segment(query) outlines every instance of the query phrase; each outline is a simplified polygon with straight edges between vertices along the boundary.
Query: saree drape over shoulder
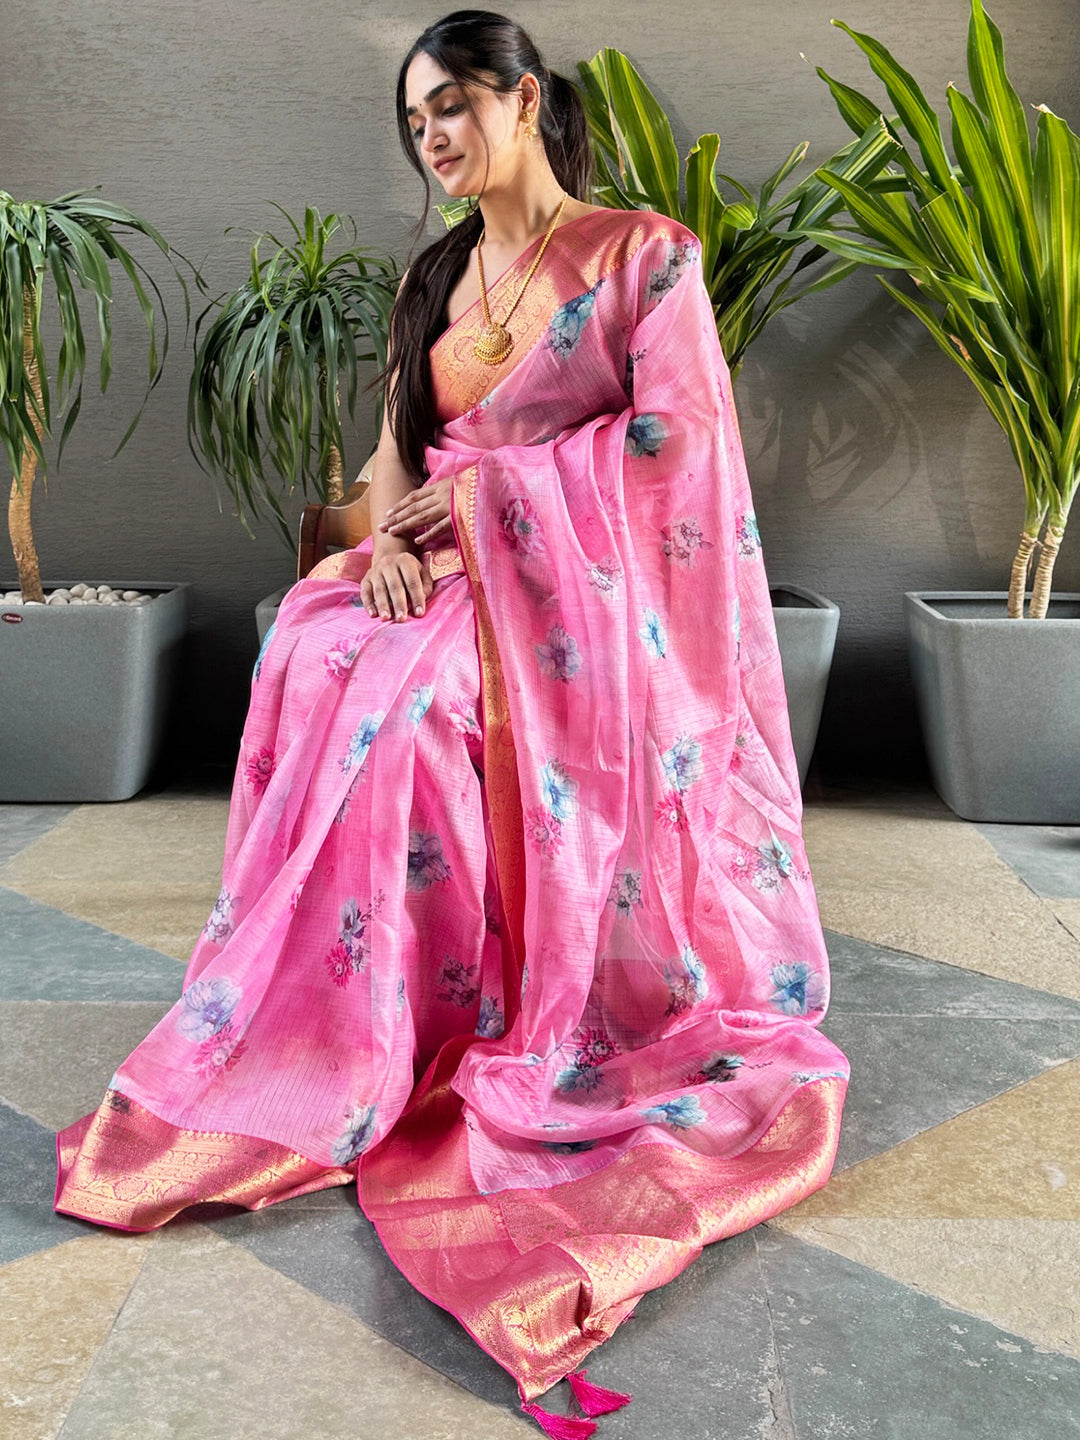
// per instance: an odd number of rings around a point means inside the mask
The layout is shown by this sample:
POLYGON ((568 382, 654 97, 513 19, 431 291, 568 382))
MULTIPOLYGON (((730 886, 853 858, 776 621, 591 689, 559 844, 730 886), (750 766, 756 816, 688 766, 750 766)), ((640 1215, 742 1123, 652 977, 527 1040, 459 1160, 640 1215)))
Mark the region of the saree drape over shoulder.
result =
MULTIPOLYGON (((828 1000, 827 958, 801 835, 801 802, 766 578, 727 375, 692 233, 660 215, 598 211, 559 227, 513 318, 514 352, 499 368, 474 359, 475 306, 431 350, 440 426, 427 458, 432 481, 452 477, 456 553, 442 561, 425 615, 392 625, 368 617, 358 593, 371 541, 290 592, 256 666, 230 815, 223 888, 190 963, 181 999, 119 1069, 99 1110, 60 1134, 57 1208, 110 1226, 148 1230, 197 1201, 230 1201, 253 1208, 357 1177, 360 1203, 406 1278, 458 1318, 532 1399, 578 1366, 649 1290, 675 1277, 708 1243, 764 1220, 824 1185, 833 1163, 847 1074, 845 1056, 817 1029, 828 1000)), ((502 314, 533 255, 529 249, 492 288, 492 311, 502 314)))

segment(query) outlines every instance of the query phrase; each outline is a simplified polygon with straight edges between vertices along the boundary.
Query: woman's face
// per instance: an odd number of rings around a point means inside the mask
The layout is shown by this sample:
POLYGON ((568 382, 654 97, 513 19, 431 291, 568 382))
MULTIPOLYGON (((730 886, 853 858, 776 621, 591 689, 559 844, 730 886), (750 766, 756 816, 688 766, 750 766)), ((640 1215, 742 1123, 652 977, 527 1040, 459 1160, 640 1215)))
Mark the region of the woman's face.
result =
POLYGON ((421 52, 411 63, 406 74, 406 101, 408 120, 420 158, 451 197, 463 197, 497 189, 518 169, 523 160, 526 143, 521 122, 522 98, 518 93, 503 94, 479 85, 468 89, 476 117, 466 108, 464 91, 432 58, 421 52))

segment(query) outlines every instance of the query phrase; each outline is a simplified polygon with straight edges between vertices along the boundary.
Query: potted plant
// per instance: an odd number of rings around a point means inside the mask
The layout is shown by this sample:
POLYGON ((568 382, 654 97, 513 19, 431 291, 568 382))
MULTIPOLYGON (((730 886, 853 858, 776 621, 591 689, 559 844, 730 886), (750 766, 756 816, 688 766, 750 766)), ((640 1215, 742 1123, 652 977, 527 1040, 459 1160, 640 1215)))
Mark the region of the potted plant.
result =
MULTIPOLYGON (((807 230, 823 225, 843 206, 841 197, 822 177, 824 173, 871 186, 898 146, 879 116, 871 117, 856 140, 831 157, 821 171, 781 190, 807 154, 808 143, 798 144, 755 193, 732 177, 716 173, 721 138, 715 132, 700 136, 681 165, 668 117, 630 61, 617 50, 607 48, 579 66, 598 177, 595 200, 617 208, 649 208, 685 223, 701 240, 703 276, 711 296, 720 342, 733 379, 737 378, 747 348, 781 310, 840 281, 858 265, 853 258, 831 256, 819 242, 806 239, 807 230), (737 198, 724 200, 717 181, 729 186, 737 198)), ((820 594, 795 584, 778 584, 770 588, 800 782, 804 782, 817 734, 839 622, 839 607, 820 594)))
MULTIPOLYGON (((1007 592, 909 592, 904 600, 913 675, 934 785, 957 814, 973 820, 1071 824, 1080 822, 1080 708, 1076 703, 1076 678, 1080 671, 1080 594, 1051 596, 1052 572, 1080 475, 1080 140, 1064 120, 1040 104, 1033 143, 1021 101, 1007 78, 1001 34, 978 0, 972 0, 967 56, 971 97, 948 87, 953 156, 947 152, 938 118, 916 81, 879 42, 840 24, 867 56, 898 114, 885 123, 898 142, 903 189, 873 192, 854 178, 818 172, 843 200, 851 223, 824 228, 807 227, 807 238, 854 262, 908 273, 917 288, 914 295, 878 276, 894 298, 910 311, 969 380, 1006 435, 1023 483, 1023 522, 1007 592), (1033 554, 1039 551, 1026 615, 1025 595, 1033 554)), ((882 113, 866 96, 820 71, 847 123, 857 131, 882 113)))
MULTIPOLYGON (((285 210, 281 211, 293 234, 287 244, 268 233, 258 237, 250 249, 250 275, 240 288, 213 301, 197 319, 194 366, 189 389, 189 444, 203 469, 226 482, 244 527, 269 514, 293 551, 297 540, 283 501, 298 489, 326 504, 342 499, 345 450, 341 424, 342 390, 349 415, 356 409, 359 364, 368 360, 385 367, 390 314, 400 277, 394 259, 357 245, 354 221, 307 207, 302 227, 285 210), (328 242, 348 227, 352 244, 330 256, 328 242), (258 252, 267 241, 277 248, 265 258, 258 252)), ((260 601, 256 611, 260 639, 270 627, 286 586, 260 601)))
MULTIPOLYGON (((69 582, 44 591, 33 533, 31 506, 36 475, 46 467, 48 443, 63 415, 56 462, 79 415, 87 351, 80 309, 80 291, 93 296, 100 349, 100 386, 104 392, 112 371, 112 282, 117 267, 129 280, 148 331, 148 395, 161 375, 168 348, 167 317, 159 355, 155 317, 164 310, 157 285, 119 239, 126 232, 145 236, 167 257, 171 248, 150 223, 88 191, 67 194, 50 203, 19 202, 0 190, 0 438, 13 474, 7 519, 19 584, 0 595, 0 801, 98 801, 126 799, 146 784, 169 707, 179 646, 186 627, 189 586, 117 579, 100 586, 69 582), (49 328, 43 324, 45 297, 51 288, 57 309, 49 328), (55 339, 54 393, 45 339, 55 339)), ((146 396, 116 450, 127 442, 142 412, 146 396)))

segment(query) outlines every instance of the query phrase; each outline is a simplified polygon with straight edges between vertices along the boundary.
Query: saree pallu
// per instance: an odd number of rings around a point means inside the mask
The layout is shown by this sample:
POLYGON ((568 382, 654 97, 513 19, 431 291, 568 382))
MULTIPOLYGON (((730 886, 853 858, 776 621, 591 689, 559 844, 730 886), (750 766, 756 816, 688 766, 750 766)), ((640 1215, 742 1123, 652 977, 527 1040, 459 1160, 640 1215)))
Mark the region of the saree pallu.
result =
MULTIPOLYGON (((99 1110, 60 1134, 57 1209, 120 1228, 149 1229, 200 1200, 258 1206, 357 1177, 359 1200, 395 1263, 419 1290, 453 1313, 532 1400, 579 1365, 649 1290, 673 1278, 709 1243, 766 1219, 824 1185, 833 1164, 848 1067, 818 1026, 828 1003, 828 961, 801 835, 801 803, 768 589, 731 395, 693 234, 664 216, 599 211, 559 227, 514 316, 514 352, 498 369, 474 359, 476 306, 442 335, 430 354, 441 428, 427 454, 431 481, 451 478, 455 556, 440 568, 425 614, 394 625, 369 618, 358 595, 371 541, 290 592, 256 666, 229 819, 223 889, 193 955, 179 1002, 119 1069, 99 1110)), ((503 313, 534 253, 528 249, 492 289, 492 311, 503 313)))

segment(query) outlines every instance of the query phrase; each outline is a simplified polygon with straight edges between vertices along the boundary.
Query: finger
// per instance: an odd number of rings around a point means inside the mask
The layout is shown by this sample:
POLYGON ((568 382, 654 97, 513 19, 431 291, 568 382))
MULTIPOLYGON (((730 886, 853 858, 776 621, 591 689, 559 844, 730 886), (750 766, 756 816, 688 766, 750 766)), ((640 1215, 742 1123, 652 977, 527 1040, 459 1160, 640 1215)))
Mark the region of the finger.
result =
POLYGON ((374 599, 379 619, 388 620, 392 617, 392 605, 385 575, 381 570, 379 575, 373 585, 374 599))
POLYGON ((424 584, 425 569, 418 566, 410 567, 405 578, 409 600, 414 615, 420 616, 424 614, 426 606, 426 592, 424 584))
POLYGON ((409 602, 409 595, 407 583, 407 577, 409 572, 399 565, 389 572, 387 582, 394 622, 403 621, 408 618, 409 602))
POLYGON ((450 517, 448 515, 433 525, 427 530, 422 533, 417 534, 416 539, 418 543, 425 544, 431 539, 445 533, 450 531, 452 528, 450 517))
POLYGON ((361 582, 360 589, 360 598, 365 609, 370 616, 375 617, 378 612, 374 601, 373 588, 370 576, 365 576, 361 582))
POLYGON ((425 523, 434 516, 436 507, 430 504, 418 504, 413 506, 394 521, 390 522, 387 527, 390 534, 397 534, 402 531, 415 529, 425 523))

